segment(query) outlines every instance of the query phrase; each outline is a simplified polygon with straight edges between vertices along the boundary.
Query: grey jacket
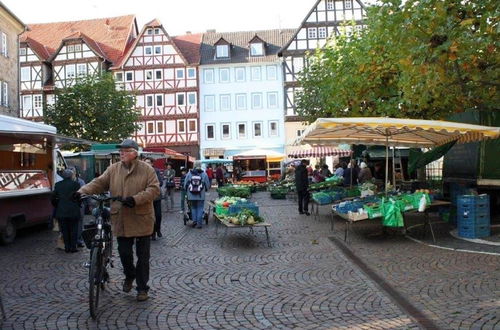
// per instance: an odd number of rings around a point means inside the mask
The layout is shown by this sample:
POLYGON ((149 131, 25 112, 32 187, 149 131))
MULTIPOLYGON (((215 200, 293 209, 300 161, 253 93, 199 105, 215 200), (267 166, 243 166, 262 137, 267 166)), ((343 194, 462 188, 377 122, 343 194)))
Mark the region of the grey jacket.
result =
POLYGON ((210 181, 207 175, 203 170, 199 169, 193 169, 187 174, 185 179, 183 188, 186 191, 188 200, 205 200, 205 194, 211 186, 210 181), (192 175, 193 177, 193 171, 197 171, 201 172, 201 177, 203 186, 202 189, 201 193, 197 194, 192 194, 194 193, 189 192, 189 187, 191 180, 192 175))

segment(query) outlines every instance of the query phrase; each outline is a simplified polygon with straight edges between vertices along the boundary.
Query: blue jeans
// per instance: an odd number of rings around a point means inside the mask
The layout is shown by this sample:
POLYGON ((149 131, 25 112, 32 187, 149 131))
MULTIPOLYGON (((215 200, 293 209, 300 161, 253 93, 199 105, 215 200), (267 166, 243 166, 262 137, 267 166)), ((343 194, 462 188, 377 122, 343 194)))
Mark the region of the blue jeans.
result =
POLYGON ((202 225, 202 221, 204 208, 204 200, 191 200, 190 202, 191 204, 192 220, 198 224, 200 226, 202 225))

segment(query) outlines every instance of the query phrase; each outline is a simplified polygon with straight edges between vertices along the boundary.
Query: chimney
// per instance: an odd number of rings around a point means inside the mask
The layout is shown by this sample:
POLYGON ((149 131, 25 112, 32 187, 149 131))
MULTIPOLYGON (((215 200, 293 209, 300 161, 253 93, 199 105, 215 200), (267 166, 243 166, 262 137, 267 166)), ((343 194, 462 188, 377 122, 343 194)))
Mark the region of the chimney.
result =
POLYGON ((216 29, 207 29, 206 32, 209 33, 216 33, 216 29))

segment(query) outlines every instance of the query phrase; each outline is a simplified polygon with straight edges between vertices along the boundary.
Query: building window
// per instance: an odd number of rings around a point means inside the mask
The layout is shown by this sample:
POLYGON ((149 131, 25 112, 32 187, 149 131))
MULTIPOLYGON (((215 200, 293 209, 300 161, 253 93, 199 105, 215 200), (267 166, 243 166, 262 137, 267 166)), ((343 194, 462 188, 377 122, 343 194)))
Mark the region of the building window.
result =
POLYGON ((213 69, 204 69, 204 82, 207 83, 214 83, 214 73, 213 69))
POLYGON ((196 119, 189 119, 188 122, 188 133, 196 133, 197 131, 197 123, 196 119))
POLYGON ((268 108, 277 108, 278 106, 278 93, 276 92, 270 92, 266 94, 268 95, 267 96, 268 108))
POLYGON ((264 54, 264 50, 263 43, 251 43, 250 46, 250 55, 253 56, 263 56, 264 54))
POLYGON ((256 137, 262 137, 262 125, 259 121, 258 123, 253 123, 253 136, 256 137))
POLYGON ((238 123, 238 137, 239 139, 243 139, 246 138, 246 124, 244 123, 238 123))
POLYGON ((162 71, 161 69, 159 70, 155 70, 155 79, 158 80, 162 80, 162 71))
POLYGON ((259 66, 257 67, 252 67, 251 70, 251 74, 252 80, 256 81, 257 80, 261 80, 261 67, 259 66))
POLYGON ((68 54, 70 52, 74 52, 74 45, 69 45, 68 44, 67 49, 68 54))
POLYGON ((307 30, 308 34, 308 38, 311 39, 316 39, 317 37, 317 28, 308 28, 307 30))
POLYGON ((273 137, 278 136, 278 122, 276 121, 270 121, 269 124, 269 136, 273 137))
POLYGON ((260 93, 252 93, 252 109, 261 109, 262 107, 262 94, 260 93))
POLYGON ((29 67, 21 67, 21 81, 30 81, 31 79, 31 74, 30 76, 31 70, 31 68, 29 67))
POLYGON ((299 137, 301 136, 304 131, 303 129, 300 129, 296 131, 296 136, 299 137))
POLYGON ((153 96, 151 95, 147 95, 146 98, 146 105, 147 107, 151 107, 155 106, 153 104, 153 96))
POLYGON ((158 133, 162 134, 164 131, 164 126, 163 122, 159 121, 157 123, 157 133, 158 133))
POLYGON ((211 95, 206 95, 204 98, 204 105, 205 111, 214 111, 215 109, 215 96, 211 95))
POLYGON ((115 73, 115 81, 118 82, 122 82, 123 80, 123 73, 119 72, 121 73, 115 73))
POLYGON ((31 110, 32 108, 32 99, 31 95, 26 95, 22 96, 22 106, 23 110, 31 110))
POLYGON ((207 140, 211 140, 215 139, 215 128, 214 124, 207 124, 206 127, 206 138, 207 140))
POLYGON ((2 32, 1 46, 1 54, 5 56, 6 57, 8 56, 7 41, 7 37, 6 33, 2 32))
POLYGON ((34 98, 34 109, 41 109, 42 107, 42 95, 35 95, 34 98))
POLYGON ((230 124, 226 123, 221 125, 222 129, 221 128, 222 135, 222 139, 230 139, 230 124))
POLYGON ((321 39, 325 39, 327 36, 326 31, 326 27, 319 27, 318 30, 318 37, 321 39))
POLYGON ((192 79, 196 78, 196 69, 194 68, 188 68, 187 71, 187 78, 192 79))
POLYGON ((154 34, 157 35, 161 34, 160 33, 160 29, 159 28, 155 28, 154 30, 154 34))
POLYGON ((183 93, 178 93, 176 94, 177 100, 177 105, 180 106, 185 106, 185 94, 183 93))
POLYGON ((245 80, 245 68, 241 67, 237 67, 236 69, 235 67, 235 80, 238 82, 244 82, 245 80))
POLYGON ((184 69, 176 69, 176 79, 183 79, 185 78, 185 74, 184 69))
POLYGON ((152 48, 151 46, 147 46, 145 47, 144 48, 144 54, 147 55, 152 55, 152 48))
POLYGON ((156 95, 156 106, 163 106, 163 95, 156 95))
POLYGON ((221 83, 225 83, 229 82, 230 78, 229 77, 229 69, 227 68, 221 68, 219 71, 219 80, 221 83))
POLYGON ((155 45, 154 50, 155 55, 159 55, 162 54, 162 46, 156 46, 155 45))
POLYGON ((246 94, 236 94, 236 107, 238 110, 242 110, 247 108, 246 101, 246 94))
POLYGON ((19 55, 26 55, 26 48, 24 47, 22 48, 20 48, 19 51, 19 55))
POLYGON ((78 44, 74 46, 74 48, 76 52, 80 52, 82 49, 82 45, 80 44, 78 44))
POLYGON ((148 122, 147 125, 147 133, 149 134, 153 134, 154 132, 154 123, 152 122, 148 122))
POLYGON ((133 72, 126 72, 126 81, 133 81, 133 72))
POLYGON ((352 7, 352 0, 344 0, 344 8, 347 9, 351 9, 352 7))
POLYGON ((87 73, 87 66, 84 62, 83 64, 77 64, 77 74, 80 78, 80 76, 85 76, 87 73))
POLYGON ((230 110, 230 95, 228 94, 224 94, 220 95, 220 110, 224 110, 225 111, 230 110))
POLYGON ((197 101, 196 94, 196 92, 189 92, 187 93, 188 105, 196 105, 197 101))
POLYGON ((185 120, 180 120, 176 123, 178 123, 178 133, 185 133, 185 120))
POLYGON ((229 46, 227 45, 217 45, 216 48, 216 57, 219 58, 225 58, 229 57, 229 46))
POLYGON ((153 80, 153 71, 151 70, 147 70, 146 72, 145 70, 145 75, 146 81, 150 81, 153 80))
POLYGON ((327 0, 326 4, 327 10, 334 10, 334 0, 327 0))
POLYGON ((149 28, 149 29, 146 30, 146 34, 148 35, 152 35, 153 34, 153 30, 149 28))
POLYGON ((277 70, 276 66, 267 66, 267 80, 277 80, 277 70))
POLYGON ((76 77, 75 76, 75 65, 73 64, 69 65, 66 65, 66 77, 67 79, 76 77))

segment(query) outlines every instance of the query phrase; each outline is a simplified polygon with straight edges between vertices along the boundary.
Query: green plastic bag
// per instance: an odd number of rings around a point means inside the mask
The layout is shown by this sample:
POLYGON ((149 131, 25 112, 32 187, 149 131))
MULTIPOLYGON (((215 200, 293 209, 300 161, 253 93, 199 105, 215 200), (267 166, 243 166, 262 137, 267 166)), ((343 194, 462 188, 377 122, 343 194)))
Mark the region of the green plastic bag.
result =
POLYGON ((391 199, 387 201, 382 201, 382 208, 383 218, 382 222, 383 226, 392 227, 403 227, 404 225, 401 206, 398 202, 391 199))

